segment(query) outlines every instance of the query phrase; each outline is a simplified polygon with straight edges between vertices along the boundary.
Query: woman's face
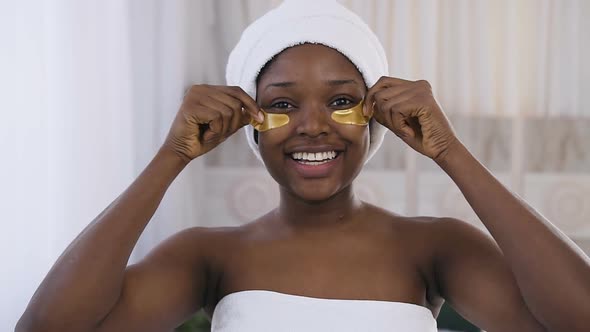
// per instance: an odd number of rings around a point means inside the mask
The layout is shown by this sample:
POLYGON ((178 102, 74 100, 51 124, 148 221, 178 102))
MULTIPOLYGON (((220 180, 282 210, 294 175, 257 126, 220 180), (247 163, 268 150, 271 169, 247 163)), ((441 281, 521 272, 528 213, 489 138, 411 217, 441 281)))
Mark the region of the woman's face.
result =
POLYGON ((259 133, 258 142, 261 155, 270 174, 283 189, 307 201, 321 201, 329 198, 350 185, 363 166, 369 147, 369 133, 368 126, 349 125, 338 123, 331 119, 331 113, 335 110, 347 109, 357 104, 364 98, 366 87, 362 76, 353 64, 344 56, 335 50, 325 46, 313 44, 304 44, 287 49, 279 54, 259 78, 257 88, 257 101, 267 113, 287 113, 291 121, 282 127, 259 133))

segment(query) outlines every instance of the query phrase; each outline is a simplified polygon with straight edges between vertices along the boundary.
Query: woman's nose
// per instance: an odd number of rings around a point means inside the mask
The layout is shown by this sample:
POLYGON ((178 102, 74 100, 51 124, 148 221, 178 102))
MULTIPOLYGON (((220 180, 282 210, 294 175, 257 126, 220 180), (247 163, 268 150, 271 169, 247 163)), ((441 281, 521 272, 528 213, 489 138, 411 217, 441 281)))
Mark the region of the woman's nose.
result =
POLYGON ((331 129, 330 118, 330 112, 321 105, 318 106, 310 105, 300 108, 297 121, 297 134, 312 137, 317 137, 329 133, 331 129))

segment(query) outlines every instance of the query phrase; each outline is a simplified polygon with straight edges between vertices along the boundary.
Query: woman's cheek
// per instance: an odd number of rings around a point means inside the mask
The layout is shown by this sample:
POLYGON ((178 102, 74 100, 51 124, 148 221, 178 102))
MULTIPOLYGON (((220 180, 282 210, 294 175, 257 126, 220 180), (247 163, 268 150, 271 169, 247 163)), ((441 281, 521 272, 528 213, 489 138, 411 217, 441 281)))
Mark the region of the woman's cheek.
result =
POLYGON ((342 137, 356 146, 356 148, 364 149, 368 154, 369 145, 370 141, 369 128, 368 126, 350 125, 339 125, 338 131, 341 137, 342 137))
POLYGON ((274 156, 278 156, 283 157, 282 152, 282 145, 289 137, 291 129, 289 125, 286 126, 258 133, 258 145, 261 156, 264 161, 270 159, 274 156))

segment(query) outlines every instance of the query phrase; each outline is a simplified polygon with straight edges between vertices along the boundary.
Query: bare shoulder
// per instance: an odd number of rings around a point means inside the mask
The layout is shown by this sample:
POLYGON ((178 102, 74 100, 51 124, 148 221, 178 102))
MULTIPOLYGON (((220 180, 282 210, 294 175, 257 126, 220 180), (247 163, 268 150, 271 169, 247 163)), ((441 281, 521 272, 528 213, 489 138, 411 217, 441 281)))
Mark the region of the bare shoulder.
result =
POLYGON ((242 225, 234 226, 204 227, 192 227, 181 231, 173 235, 159 245, 152 253, 158 255, 164 255, 169 259, 176 256, 184 260, 184 264, 196 264, 204 265, 214 274, 220 265, 231 257, 232 253, 238 252, 249 239, 256 238, 256 234, 271 232, 264 222, 264 219, 260 218, 242 225))
POLYGON ((204 250, 213 245, 218 241, 228 236, 232 232, 230 227, 192 227, 180 231, 172 235, 159 244, 149 255, 160 255, 158 254, 172 255, 182 257, 189 257, 203 253, 204 250))
POLYGON ((435 243, 439 251, 445 248, 454 248, 453 251, 462 251, 470 249, 476 249, 486 251, 493 251, 498 252, 499 250, 495 241, 487 232, 465 221, 459 219, 447 217, 433 218, 428 218, 428 232, 431 238, 435 243))
POLYGON ((401 215, 371 204, 365 203, 366 209, 363 218, 371 228, 382 230, 387 229, 394 233, 399 234, 404 237, 409 237, 413 239, 419 238, 423 245, 427 243, 442 245, 459 240, 480 240, 484 239, 487 241, 492 240, 488 234, 469 223, 455 218, 447 217, 421 216, 407 216, 401 215))
POLYGON ((461 243, 476 241, 483 241, 488 242, 493 240, 490 235, 472 224, 462 220, 450 217, 418 216, 409 217, 397 216, 391 220, 401 227, 415 233, 417 235, 429 240, 438 245, 446 245, 450 243, 460 244, 457 241, 461 243))
POLYGON ((198 226, 185 229, 174 234, 162 242, 149 255, 164 255, 169 259, 173 257, 182 257, 186 260, 201 258, 212 258, 215 254, 228 249, 227 247, 236 243, 236 239, 246 232, 246 226, 202 227, 198 226))
POLYGON ((491 235, 483 230, 465 221, 459 219, 447 217, 419 217, 415 219, 423 226, 416 227, 421 229, 420 232, 429 243, 427 246, 431 253, 436 270, 458 267, 455 263, 468 261, 475 258, 482 263, 488 261, 497 261, 502 260, 502 254, 500 249, 491 235))
POLYGON ((451 218, 443 218, 428 216, 407 216, 401 215, 371 204, 367 204, 367 210, 365 217, 370 226, 381 230, 385 229, 389 230, 395 235, 410 240, 417 240, 422 246, 435 243, 438 238, 447 238, 450 236, 455 236, 459 233, 474 231, 479 231, 465 222, 451 218))

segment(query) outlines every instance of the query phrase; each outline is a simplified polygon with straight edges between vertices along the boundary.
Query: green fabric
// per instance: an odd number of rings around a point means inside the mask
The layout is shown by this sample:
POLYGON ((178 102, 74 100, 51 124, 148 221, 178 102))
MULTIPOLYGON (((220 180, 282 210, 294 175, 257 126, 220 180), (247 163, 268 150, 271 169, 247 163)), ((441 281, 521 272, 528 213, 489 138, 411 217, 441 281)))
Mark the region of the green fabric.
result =
POLYGON ((445 329, 454 331, 467 332, 480 332, 481 330, 464 319, 449 305, 446 302, 441 309, 437 320, 438 328, 441 329, 445 329))
POLYGON ((211 326, 209 321, 203 310, 201 310, 182 325, 175 329, 175 332, 210 332, 211 326))

